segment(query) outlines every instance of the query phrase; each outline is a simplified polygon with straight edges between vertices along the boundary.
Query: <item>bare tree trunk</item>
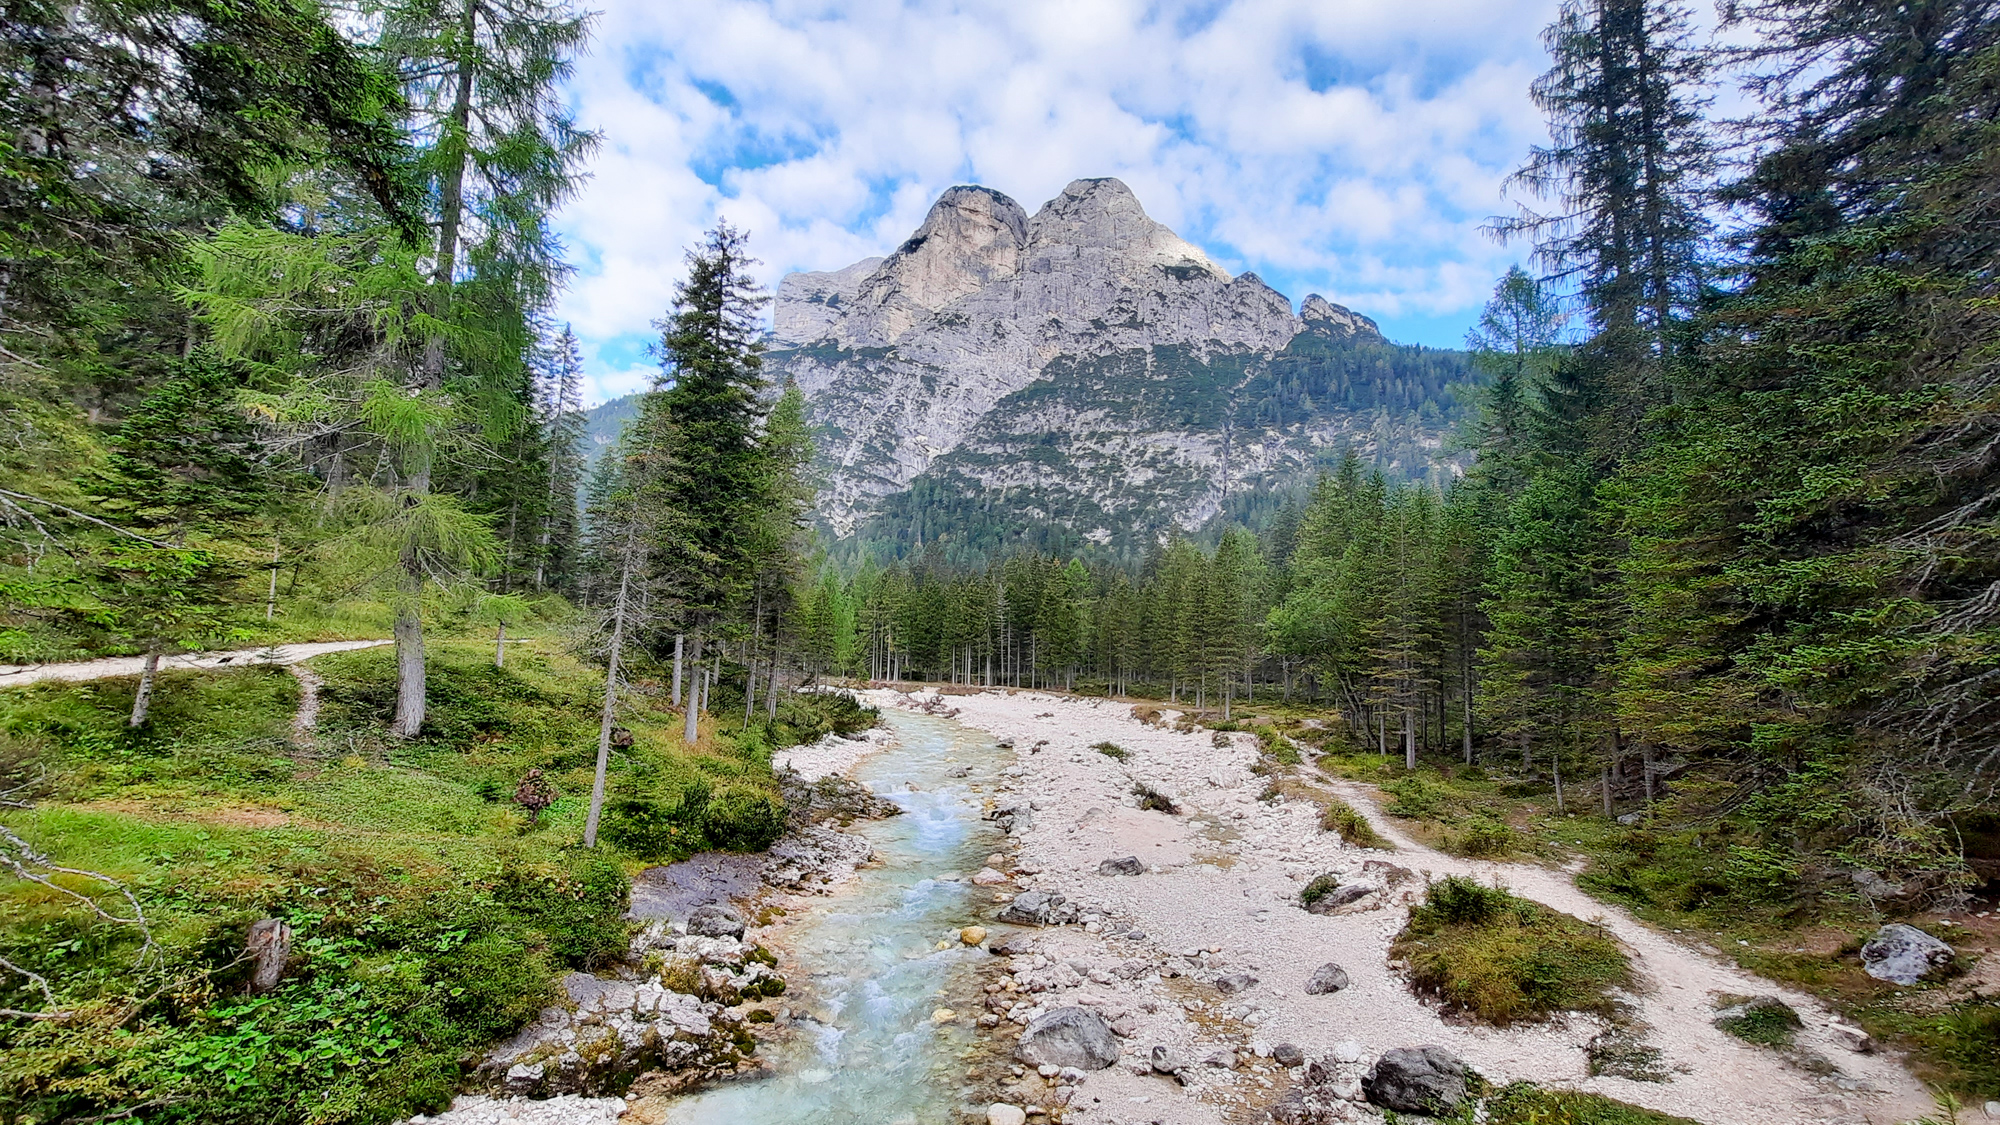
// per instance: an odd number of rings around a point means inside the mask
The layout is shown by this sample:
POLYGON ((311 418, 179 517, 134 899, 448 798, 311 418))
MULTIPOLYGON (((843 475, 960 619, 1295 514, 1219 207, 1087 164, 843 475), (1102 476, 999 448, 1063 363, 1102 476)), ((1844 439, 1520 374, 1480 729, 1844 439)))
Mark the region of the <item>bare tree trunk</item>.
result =
POLYGON ((1463 724, 1462 737, 1464 761, 1466 765, 1474 765, 1473 730, 1473 690, 1470 665, 1468 661, 1463 669, 1462 720, 1463 724))
POLYGON ((128 721, 128 728, 137 728, 143 726, 147 720, 161 656, 162 645, 157 638, 150 642, 145 658, 141 677, 128 721))
POLYGON ((266 621, 271 622, 274 617, 277 596, 279 552, 280 548, 278 543, 274 537, 274 546, 269 578, 269 587, 267 596, 266 621))
POLYGON ((393 630, 396 646, 398 669, 398 682, 394 716, 389 733, 398 738, 414 738, 422 726, 426 711, 426 686, 425 647, 421 616, 422 576, 412 558, 405 567, 393 630))
POLYGON ((692 673, 688 687, 687 705, 684 710, 684 719, 683 742, 685 748, 692 749, 698 740, 699 729, 698 725, 699 703, 702 674, 701 670, 697 669, 692 673))
POLYGON ((1615 815, 1613 792, 1613 770, 1611 765, 1607 763, 1602 768, 1602 799, 1603 813, 1607 819, 1612 819, 1615 815))
POLYGON ((1403 738, 1406 770, 1413 770, 1417 769, 1416 718, 1412 709, 1406 706, 1403 713, 1403 738))
POLYGON ((619 592, 615 605, 611 640, 591 800, 588 811, 584 837, 585 847, 595 847, 598 828, 605 796, 611 735, 615 722, 617 684, 631 577, 633 572, 636 540, 636 523, 629 527, 622 564, 619 592))
POLYGON ((677 633, 675 637, 672 688, 671 700, 674 705, 679 706, 682 700, 684 643, 684 634, 677 633))
POLYGON ((504 655, 506 639, 504 620, 497 625, 495 662, 496 668, 504 666, 504 655))

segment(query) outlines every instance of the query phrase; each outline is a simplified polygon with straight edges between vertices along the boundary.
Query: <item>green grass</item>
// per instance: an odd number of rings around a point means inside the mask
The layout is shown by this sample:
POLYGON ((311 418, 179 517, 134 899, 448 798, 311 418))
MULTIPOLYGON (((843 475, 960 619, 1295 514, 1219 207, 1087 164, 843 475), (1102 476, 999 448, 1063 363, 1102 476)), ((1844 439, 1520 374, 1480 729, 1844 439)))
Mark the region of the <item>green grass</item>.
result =
POLYGON ((1122 762, 1129 758, 1129 751, 1122 747, 1110 741, 1102 741, 1095 744, 1091 747, 1105 756, 1122 762))
POLYGON ((1378 833, 1364 816, 1347 804, 1338 800, 1330 800, 1323 811, 1320 823, 1321 830, 1337 832, 1345 843, 1358 847, 1393 850, 1393 845, 1378 833))
POLYGON ((1609 1014, 1616 1009, 1610 991, 1631 984, 1631 966, 1618 944, 1595 926, 1497 888, 1454 876, 1431 885, 1424 902, 1412 909, 1409 922, 1391 946, 1391 955, 1409 962, 1412 988, 1489 1023, 1499 1025, 1542 1019, 1559 1011, 1585 1011, 1609 1014))
POLYGON ((1785 1048, 1792 1045, 1795 1035, 1802 1025, 1797 1013, 1780 1003, 1751 1003, 1753 997, 1725 996, 1717 1000, 1718 1009, 1726 1009, 1742 1006, 1744 1010, 1738 1014, 1716 1020, 1716 1025, 1728 1034, 1747 1042, 1773 1048, 1785 1048))
MULTIPOLYGON (((59 864, 106 873, 130 885, 145 908, 164 963, 138 966, 135 930, 92 920, 72 902, 27 882, 0 882, 0 956, 47 977, 73 1018, 17 1027, 0 1059, 0 1120, 82 1119, 158 1102, 135 1119, 154 1125, 381 1122, 443 1107, 460 1079, 462 1061, 533 1016, 561 970, 596 965, 623 949, 629 871, 703 847, 761 847, 783 824, 768 758, 773 747, 873 720, 844 697, 802 696, 784 702, 778 725, 741 731, 729 717, 689 748, 658 692, 636 691, 621 718, 636 741, 614 757, 602 848, 579 847, 595 752, 602 673, 563 654, 553 636, 519 648, 496 670, 487 640, 431 638, 431 714, 420 737, 402 743, 383 734, 393 695, 393 654, 387 648, 328 655, 313 663, 325 680, 319 729, 311 747, 290 741, 298 684, 286 670, 263 667, 161 676, 150 724, 135 732, 123 725, 135 684, 117 680, 0 690, 0 778, 33 781, 36 808, 4 811, 4 823, 59 864), (246 1001, 239 955, 250 923, 279 916, 295 927, 295 965, 272 997, 246 1001), (529 767, 543 768, 559 798, 536 822, 512 802, 515 786, 529 767), (665 806, 678 833, 652 832, 665 806)), ((12 975, 0 979, 0 1007, 40 1008, 40 994, 12 975)))
POLYGON ((1515 1082, 1501 1089, 1486 1101, 1487 1125, 1700 1125, 1692 1120, 1636 1106, 1591 1093, 1545 1089, 1526 1082, 1515 1082))

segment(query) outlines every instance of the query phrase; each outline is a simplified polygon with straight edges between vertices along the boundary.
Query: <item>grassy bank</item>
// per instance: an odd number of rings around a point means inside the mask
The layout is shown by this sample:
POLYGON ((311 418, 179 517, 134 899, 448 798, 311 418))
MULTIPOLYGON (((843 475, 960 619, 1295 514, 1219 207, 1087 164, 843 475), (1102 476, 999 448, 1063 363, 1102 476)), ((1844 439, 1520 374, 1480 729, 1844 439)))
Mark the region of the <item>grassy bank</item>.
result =
POLYGON ((58 866, 99 873, 130 889, 146 924, 113 884, 73 875, 0 884, 0 958, 48 980, 54 1003, 22 972, 0 978, 0 1008, 67 1012, 66 1017, 1 1023, 0 1121, 45 1122, 124 1112, 138 1122, 380 1122, 442 1105, 479 1048, 524 1023, 545 1001, 556 973, 599 964, 625 947, 628 875, 642 864, 713 846, 762 847, 783 823, 768 756, 775 745, 870 720, 849 705, 811 697, 787 702, 777 729, 742 731, 726 720, 687 747, 664 695, 642 682, 620 715, 634 743, 616 754, 602 849, 579 846, 595 753, 602 673, 564 654, 553 635, 528 638, 496 669, 487 640, 435 640, 429 672, 432 713, 420 738, 401 743, 382 736, 393 693, 393 653, 386 649, 327 655, 311 665, 324 680, 317 731, 307 743, 291 737, 299 683, 282 668, 163 674, 148 727, 126 730, 133 681, 53 684, 0 692, 0 768, 34 805, 0 817, 23 844, 58 866), (246 933, 262 917, 289 921, 296 945, 283 983, 269 996, 247 997, 246 933), (556 800, 537 818, 514 802, 516 787, 531 767, 552 781, 556 800))

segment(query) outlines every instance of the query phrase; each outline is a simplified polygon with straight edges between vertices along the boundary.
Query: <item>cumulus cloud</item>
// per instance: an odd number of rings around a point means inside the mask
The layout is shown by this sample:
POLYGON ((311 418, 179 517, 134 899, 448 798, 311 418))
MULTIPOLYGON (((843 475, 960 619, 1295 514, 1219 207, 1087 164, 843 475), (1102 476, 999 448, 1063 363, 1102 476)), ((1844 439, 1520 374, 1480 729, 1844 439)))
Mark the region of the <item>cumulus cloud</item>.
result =
POLYGON ((610 0, 570 91, 582 120, 606 134, 591 180, 560 221, 580 269, 559 310, 585 341, 598 398, 642 386, 650 322, 666 308, 687 247, 721 216, 749 231, 767 284, 796 269, 830 270, 889 250, 918 225, 935 195, 953 183, 982 182, 1036 208, 1074 178, 1114 174, 1128 182, 1151 213, 1234 271, 1253 270, 1297 301, 1315 291, 1377 317, 1393 337, 1453 345, 1516 249, 1495 245, 1478 227, 1504 206, 1500 184, 1543 130, 1526 88, 1545 63, 1537 35, 1553 14, 1554 0, 871 0, 676 0, 610 0))

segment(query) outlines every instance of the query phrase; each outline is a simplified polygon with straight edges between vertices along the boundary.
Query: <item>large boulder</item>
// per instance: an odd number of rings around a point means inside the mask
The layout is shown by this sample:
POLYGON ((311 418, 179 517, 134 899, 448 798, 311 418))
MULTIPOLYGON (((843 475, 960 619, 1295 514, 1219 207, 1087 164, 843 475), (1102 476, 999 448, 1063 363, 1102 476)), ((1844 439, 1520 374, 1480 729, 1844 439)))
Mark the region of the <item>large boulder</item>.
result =
POLYGON ((1447 1049, 1435 1045, 1393 1049, 1384 1053, 1360 1083, 1369 1103, 1398 1112, 1442 1116, 1454 1113, 1467 1098, 1466 1069, 1463 1060, 1447 1049))
POLYGON ((1039 891, 1030 890, 1022 892, 1005 905, 997 916, 999 921, 1019 925, 1045 925, 1050 922, 1055 911, 1064 901, 1062 897, 1039 891))
POLYGON ((1340 965, 1330 962, 1316 969, 1305 984, 1304 990, 1307 995, 1318 995, 1336 992, 1348 987, 1350 983, 1348 975, 1340 965))
POLYGON ((1861 949, 1860 956, 1865 971, 1872 977, 1902 985, 1911 985, 1940 974, 1952 964, 1956 954, 1949 945, 1912 926, 1894 923, 1881 927, 1861 949))
POLYGON ((694 909, 687 922, 687 931, 690 935, 715 938, 725 937, 741 939, 746 929, 745 923, 730 911, 719 906, 707 905, 694 909))
POLYGON ((1074 1067, 1080 1070, 1100 1070, 1115 1064, 1121 1055, 1121 1048, 1111 1028, 1101 1016, 1087 1008, 1072 1006, 1056 1009, 1032 1020, 1022 1034, 1015 1051, 1016 1059, 1032 1066, 1074 1067))
POLYGON ((1129 875, 1138 875, 1145 872, 1145 864, 1134 855, 1120 858, 1108 858, 1099 863, 1098 874, 1106 876, 1129 875))

